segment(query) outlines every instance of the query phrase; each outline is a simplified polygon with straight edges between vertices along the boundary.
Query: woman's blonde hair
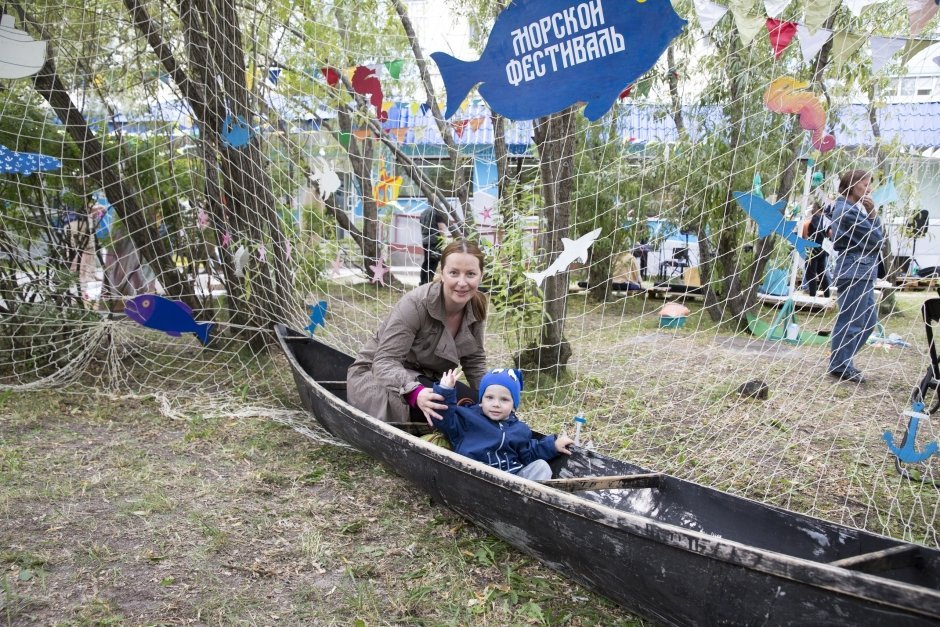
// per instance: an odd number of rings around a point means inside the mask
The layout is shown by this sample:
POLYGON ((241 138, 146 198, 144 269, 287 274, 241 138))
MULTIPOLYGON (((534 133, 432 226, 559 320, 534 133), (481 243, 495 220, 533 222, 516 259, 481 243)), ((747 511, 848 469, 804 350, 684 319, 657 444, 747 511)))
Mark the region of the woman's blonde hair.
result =
MULTIPOLYGON (((479 261, 481 276, 483 275, 486 263, 485 255, 479 245, 473 241, 461 238, 453 241, 443 249, 439 267, 443 270, 450 255, 460 253, 472 255, 479 261)), ((478 320, 485 320, 487 311, 487 306, 488 300, 486 295, 478 290, 473 296, 472 303, 474 314, 478 320)))

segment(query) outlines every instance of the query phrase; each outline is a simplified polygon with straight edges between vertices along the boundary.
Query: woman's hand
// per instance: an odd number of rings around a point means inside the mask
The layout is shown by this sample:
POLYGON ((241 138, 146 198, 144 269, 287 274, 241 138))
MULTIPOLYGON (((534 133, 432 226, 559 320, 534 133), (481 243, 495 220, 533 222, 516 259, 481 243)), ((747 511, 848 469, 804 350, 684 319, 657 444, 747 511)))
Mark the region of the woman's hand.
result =
POLYGON ((867 213, 870 220, 873 220, 877 215, 877 210, 875 204, 873 200, 870 196, 863 196, 860 200, 867 213))
POLYGON ((572 453, 569 447, 575 443, 570 437, 565 434, 562 434, 556 437, 555 444, 556 452, 567 455, 571 455, 572 453))
POLYGON ((434 392, 432 388, 424 388, 419 394, 416 400, 416 406, 423 414, 426 418, 429 426, 435 426, 432 418, 438 420, 444 419, 438 412, 447 409, 443 396, 434 392))

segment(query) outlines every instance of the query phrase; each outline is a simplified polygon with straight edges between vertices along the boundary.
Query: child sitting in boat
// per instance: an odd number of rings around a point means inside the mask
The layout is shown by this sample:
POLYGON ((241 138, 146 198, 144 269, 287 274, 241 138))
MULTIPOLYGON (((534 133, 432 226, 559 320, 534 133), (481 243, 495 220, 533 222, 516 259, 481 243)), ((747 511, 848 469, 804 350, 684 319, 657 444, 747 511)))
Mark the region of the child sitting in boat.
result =
POLYGON ((458 368, 445 371, 439 384, 434 385, 434 391, 444 397, 447 408, 441 419, 434 418, 437 427, 445 433, 456 452, 475 460, 531 480, 542 481, 550 479, 552 472, 547 462, 561 454, 570 455, 573 441, 568 435, 546 436, 540 440, 534 438, 530 427, 516 417, 515 411, 519 406, 522 383, 521 373, 512 369, 497 369, 487 372, 481 380, 478 404, 467 407, 457 405, 455 386, 460 372, 458 368))

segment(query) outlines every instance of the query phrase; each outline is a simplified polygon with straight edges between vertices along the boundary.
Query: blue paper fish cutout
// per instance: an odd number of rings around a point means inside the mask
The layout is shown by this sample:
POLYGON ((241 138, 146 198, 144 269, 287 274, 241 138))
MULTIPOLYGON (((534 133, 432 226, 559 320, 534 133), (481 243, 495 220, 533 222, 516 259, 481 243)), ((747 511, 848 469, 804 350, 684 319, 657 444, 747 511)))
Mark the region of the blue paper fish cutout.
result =
POLYGON ((327 312, 328 304, 326 300, 321 300, 315 305, 306 305, 309 312, 310 324, 305 329, 313 336, 317 327, 325 327, 325 317, 327 312))
POLYGON ((625 87, 633 83, 655 64, 671 40, 680 33, 686 22, 676 14, 669 0, 514 0, 497 18, 480 59, 476 61, 463 61, 441 52, 431 53, 444 79, 447 96, 446 118, 450 118, 473 87, 482 82, 479 92, 493 110, 514 121, 532 119, 553 113, 579 102, 586 102, 585 117, 593 121, 608 111, 625 87))
POLYGON ((132 320, 146 327, 164 332, 178 338, 182 333, 193 332, 204 345, 208 344, 210 332, 214 323, 199 323, 195 321, 193 312, 190 307, 183 303, 152 294, 144 294, 125 302, 125 314, 132 320))
POLYGON ((781 236, 793 245, 801 257, 805 258, 807 249, 819 247, 814 241, 802 238, 795 233, 796 221, 786 220, 782 212, 786 207, 786 200, 782 200, 772 205, 762 198, 753 193, 747 192, 733 192, 733 196, 741 207, 757 224, 759 237, 763 238, 775 233, 781 236))
POLYGON ((250 137, 250 127, 241 115, 236 116, 227 115, 223 121, 222 140, 232 148, 239 148, 248 144, 250 137))

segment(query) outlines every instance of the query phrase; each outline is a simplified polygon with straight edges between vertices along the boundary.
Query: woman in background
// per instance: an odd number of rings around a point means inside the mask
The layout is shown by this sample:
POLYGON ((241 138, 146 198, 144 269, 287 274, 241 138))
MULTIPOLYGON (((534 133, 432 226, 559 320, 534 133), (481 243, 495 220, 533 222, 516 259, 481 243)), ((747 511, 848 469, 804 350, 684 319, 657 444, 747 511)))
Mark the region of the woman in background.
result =
POLYGON ((851 170, 841 175, 839 187, 840 196, 833 206, 831 226, 833 246, 838 253, 834 274, 838 295, 839 312, 833 330, 831 340, 832 351, 828 370, 828 374, 841 380, 862 383, 864 378, 853 362, 854 357, 865 344, 877 322, 874 293, 880 251, 884 241, 883 227, 875 205, 871 197, 871 174, 863 170, 851 170))

